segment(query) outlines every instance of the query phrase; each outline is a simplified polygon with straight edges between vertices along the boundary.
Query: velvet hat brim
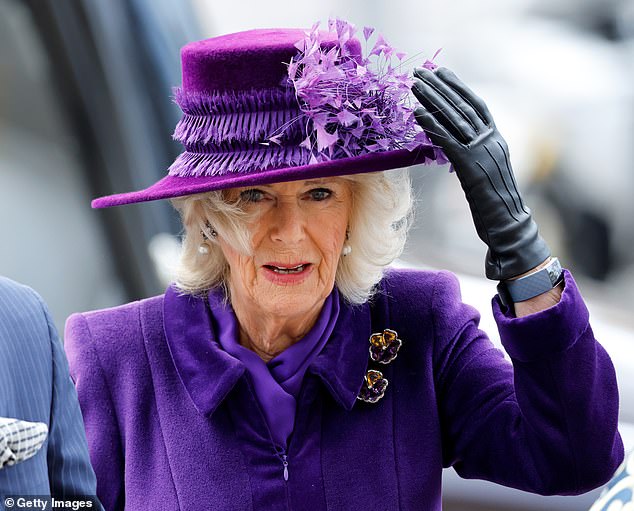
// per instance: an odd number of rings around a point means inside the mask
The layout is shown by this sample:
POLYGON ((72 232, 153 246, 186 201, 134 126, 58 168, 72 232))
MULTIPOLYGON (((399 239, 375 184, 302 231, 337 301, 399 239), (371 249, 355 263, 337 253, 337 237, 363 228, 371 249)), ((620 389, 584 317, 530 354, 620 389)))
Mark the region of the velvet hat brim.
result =
POLYGON ((368 154, 356 157, 333 160, 303 166, 271 169, 258 173, 240 174, 236 173, 222 175, 193 177, 167 176, 147 188, 137 191, 101 197, 93 200, 91 206, 97 209, 142 202, 173 198, 216 190, 271 183, 310 179, 389 170, 411 166, 427 162, 433 157, 433 151, 431 147, 422 146, 414 151, 404 149, 400 150, 368 154))

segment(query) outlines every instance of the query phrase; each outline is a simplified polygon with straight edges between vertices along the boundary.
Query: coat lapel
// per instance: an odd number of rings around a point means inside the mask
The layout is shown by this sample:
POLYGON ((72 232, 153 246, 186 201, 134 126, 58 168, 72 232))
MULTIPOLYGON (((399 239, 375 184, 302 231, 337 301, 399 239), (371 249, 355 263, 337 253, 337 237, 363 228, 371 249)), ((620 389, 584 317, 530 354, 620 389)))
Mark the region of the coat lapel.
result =
POLYGON ((352 306, 348 304, 341 298, 340 311, 338 319, 330 339, 322 351, 316 358, 307 371, 318 376, 337 402, 348 411, 352 409, 361 388, 368 363, 369 351, 369 338, 371 334, 371 323, 370 308, 367 303, 359 306, 352 306))
POLYGON ((164 303, 164 328, 168 346, 174 365, 185 388, 199 413, 207 416, 212 414, 232 389, 245 372, 245 365, 225 352, 214 337, 206 299, 183 294, 171 285, 166 291, 164 303))

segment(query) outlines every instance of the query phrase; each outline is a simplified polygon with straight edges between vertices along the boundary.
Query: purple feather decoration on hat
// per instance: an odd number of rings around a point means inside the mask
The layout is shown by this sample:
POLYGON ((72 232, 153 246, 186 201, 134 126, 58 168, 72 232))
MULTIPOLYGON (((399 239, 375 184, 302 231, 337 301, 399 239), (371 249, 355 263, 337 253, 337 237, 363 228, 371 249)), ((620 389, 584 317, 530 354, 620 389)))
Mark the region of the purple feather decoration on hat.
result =
MULTIPOLYGON (((328 21, 329 32, 320 31, 318 22, 295 45, 299 53, 288 62, 287 75, 277 87, 271 88, 202 92, 174 88, 174 99, 184 113, 172 136, 184 145, 185 150, 169 168, 169 175, 183 177, 214 176, 235 173, 257 173, 268 169, 300 166, 374 153, 406 149, 413 152, 422 146, 433 147, 433 157, 425 159, 442 164, 448 162, 441 150, 433 145, 414 118, 410 94, 412 82, 407 73, 401 71, 405 54, 392 48, 380 34, 366 57, 353 49, 349 43, 357 31, 352 24, 339 19, 328 21)), ((366 47, 375 30, 366 26, 363 30, 366 47)), ((433 62, 427 61, 424 66, 434 66, 433 62)))
MULTIPOLYGON (((422 144, 432 146, 431 142, 414 119, 410 93, 413 82, 401 64, 405 54, 397 51, 379 34, 367 55, 352 55, 345 43, 357 34, 354 25, 342 20, 329 20, 329 33, 336 33, 337 43, 333 46, 323 45, 324 34, 316 23, 297 46, 301 53, 290 61, 288 68, 289 82, 294 89, 302 111, 312 123, 312 128, 301 145, 312 150, 312 162, 319 162, 371 153, 403 149, 414 150, 422 144)), ((439 148, 434 148, 434 159, 441 164, 446 163, 446 157, 439 148)), ((375 29, 365 26, 363 32, 366 48, 375 29)), ((427 60, 426 66, 435 65, 427 60)))

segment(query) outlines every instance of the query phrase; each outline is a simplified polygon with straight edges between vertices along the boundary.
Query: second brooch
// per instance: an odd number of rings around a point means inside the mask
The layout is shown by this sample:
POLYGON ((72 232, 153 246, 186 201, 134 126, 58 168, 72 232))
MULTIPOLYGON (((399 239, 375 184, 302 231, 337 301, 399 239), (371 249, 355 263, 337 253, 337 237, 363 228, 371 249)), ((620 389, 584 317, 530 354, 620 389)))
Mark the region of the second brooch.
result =
POLYGON ((388 381, 379 370, 368 370, 364 378, 363 385, 357 399, 370 403, 374 403, 382 398, 388 385, 388 381))

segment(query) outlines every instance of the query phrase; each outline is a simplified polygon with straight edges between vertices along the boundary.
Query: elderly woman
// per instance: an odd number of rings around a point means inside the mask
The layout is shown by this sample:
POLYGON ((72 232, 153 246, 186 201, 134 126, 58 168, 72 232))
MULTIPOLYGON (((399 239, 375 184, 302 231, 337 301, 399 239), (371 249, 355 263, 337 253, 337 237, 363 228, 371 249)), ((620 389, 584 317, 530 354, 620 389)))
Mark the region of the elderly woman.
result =
POLYGON ((412 80, 384 62, 396 53, 380 38, 366 57, 350 25, 337 21, 329 31, 257 30, 192 43, 182 50, 183 82, 175 97, 185 114, 174 134, 186 147, 165 178, 144 190, 97 199, 94 208, 169 198, 181 213, 185 231, 180 273, 164 295, 106 310, 74 315, 67 322, 66 345, 82 409, 100 497, 107 510, 384 509, 441 509, 441 468, 452 466, 463 477, 484 479, 542 494, 584 492, 607 481, 624 455, 617 427, 618 399, 613 364, 590 330, 588 313, 573 279, 551 256, 518 192, 504 143, 483 102, 450 72, 427 61, 412 80), (466 194, 479 235, 488 246, 486 274, 502 283, 492 306, 510 363, 478 328, 479 313, 461 302, 457 280, 451 273, 387 269, 404 247, 412 200, 407 173, 401 168, 420 163, 449 159, 466 194), (410 86, 421 104, 414 110, 406 104, 410 86))

